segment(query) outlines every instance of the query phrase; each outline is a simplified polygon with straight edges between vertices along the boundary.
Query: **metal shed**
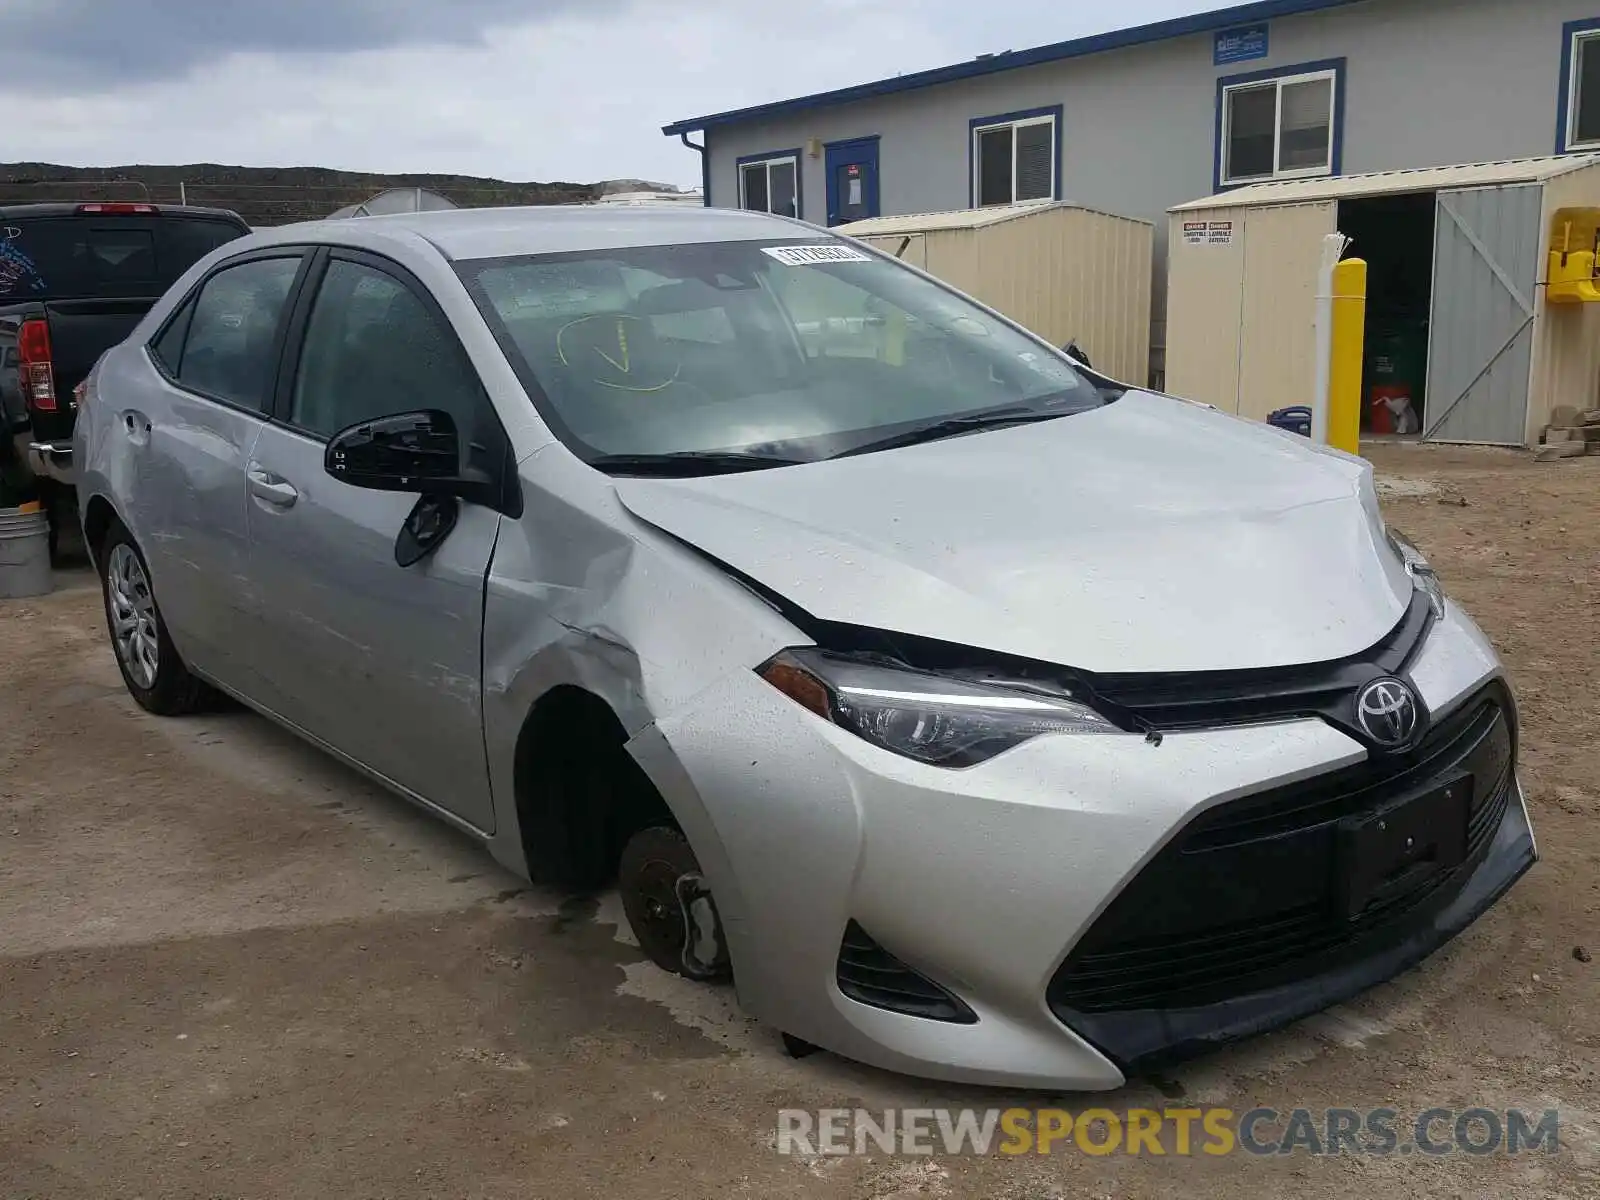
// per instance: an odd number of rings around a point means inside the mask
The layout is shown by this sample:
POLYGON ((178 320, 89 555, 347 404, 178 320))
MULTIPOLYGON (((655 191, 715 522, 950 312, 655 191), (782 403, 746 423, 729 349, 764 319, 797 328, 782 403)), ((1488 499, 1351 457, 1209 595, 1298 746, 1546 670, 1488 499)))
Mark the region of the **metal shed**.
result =
POLYGON ((1547 291, 1550 257, 1575 209, 1600 210, 1600 155, 1523 160, 1252 185, 1176 207, 1170 212, 1167 390, 1258 419, 1281 407, 1309 402, 1313 392, 1318 268, 1325 236, 1341 232, 1354 239, 1346 254, 1370 261, 1367 375, 1364 386, 1364 423, 1377 372, 1394 368, 1373 341, 1387 304, 1410 304, 1416 322, 1418 434, 1440 442, 1532 445, 1556 405, 1600 406, 1600 304, 1553 302, 1547 291))
POLYGON ((1143 383, 1148 376, 1153 240, 1153 224, 1056 201, 871 219, 837 227, 833 232, 860 239, 925 271, 976 298, 1060 347, 1075 339, 1096 368, 1122 381, 1143 383))

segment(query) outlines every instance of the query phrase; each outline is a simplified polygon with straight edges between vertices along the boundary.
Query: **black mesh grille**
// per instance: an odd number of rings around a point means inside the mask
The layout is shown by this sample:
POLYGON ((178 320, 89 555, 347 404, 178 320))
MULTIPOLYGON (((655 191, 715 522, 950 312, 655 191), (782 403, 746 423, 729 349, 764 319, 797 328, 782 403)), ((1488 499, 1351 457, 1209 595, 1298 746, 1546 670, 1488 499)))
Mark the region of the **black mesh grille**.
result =
POLYGON ((1495 684, 1436 726, 1419 749, 1219 807, 1197 818, 1136 877, 1081 939, 1050 984, 1049 1001, 1058 1014, 1181 1008, 1209 1004, 1293 981, 1326 968, 1341 956, 1356 953, 1432 901, 1455 893, 1486 852, 1512 796, 1515 734, 1508 695, 1495 684), (1461 779, 1470 779, 1465 856, 1459 865, 1402 879, 1400 891, 1385 891, 1354 915, 1341 906, 1341 823, 1461 779))
POLYGON ((848 998, 873 1007, 931 1020, 964 1024, 976 1023, 977 1017, 962 1001, 935 983, 906 966, 885 950, 854 921, 847 926, 841 945, 837 965, 837 981, 840 991, 848 998))

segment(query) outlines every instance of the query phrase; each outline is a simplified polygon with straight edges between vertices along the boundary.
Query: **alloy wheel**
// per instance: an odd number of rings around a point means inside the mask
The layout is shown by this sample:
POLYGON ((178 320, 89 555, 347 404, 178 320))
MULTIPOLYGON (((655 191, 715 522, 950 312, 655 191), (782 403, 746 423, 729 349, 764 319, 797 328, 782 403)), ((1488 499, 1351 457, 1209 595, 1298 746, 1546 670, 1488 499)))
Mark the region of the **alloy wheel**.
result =
POLYGON ((119 543, 113 547, 107 562, 106 581, 113 638, 118 656, 124 668, 139 687, 148 690, 154 687, 159 666, 159 640, 155 602, 144 567, 136 552, 127 543, 119 543))

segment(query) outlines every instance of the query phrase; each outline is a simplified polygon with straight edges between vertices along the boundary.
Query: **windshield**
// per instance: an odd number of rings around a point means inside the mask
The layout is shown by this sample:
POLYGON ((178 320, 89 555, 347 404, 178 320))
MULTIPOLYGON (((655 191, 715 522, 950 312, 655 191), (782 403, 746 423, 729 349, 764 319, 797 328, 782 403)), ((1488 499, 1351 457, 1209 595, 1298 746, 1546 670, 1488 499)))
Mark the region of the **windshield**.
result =
POLYGON ((465 281, 548 424, 569 447, 599 468, 625 470, 628 459, 697 459, 750 460, 755 465, 785 465, 916 440, 919 429, 950 437, 996 413, 996 423, 1061 416, 1099 406, 1113 396, 1077 372, 1066 358, 910 270, 841 241, 803 243, 734 242, 604 250, 529 258, 478 260, 458 265, 465 281))

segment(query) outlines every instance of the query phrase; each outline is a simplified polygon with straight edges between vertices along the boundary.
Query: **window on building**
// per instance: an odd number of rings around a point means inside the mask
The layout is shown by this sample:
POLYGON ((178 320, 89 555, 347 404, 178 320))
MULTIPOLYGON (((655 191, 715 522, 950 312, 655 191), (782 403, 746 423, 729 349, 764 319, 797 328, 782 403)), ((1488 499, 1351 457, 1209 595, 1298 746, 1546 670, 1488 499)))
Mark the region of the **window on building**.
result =
POLYGON ((798 160, 795 155, 784 155, 757 160, 743 161, 739 167, 740 189, 740 208, 791 217, 799 217, 798 160))
POLYGON ((1565 150, 1600 149, 1600 22, 1589 22, 1590 28, 1574 27, 1570 31, 1569 92, 1566 98, 1567 112, 1565 150))
POLYGON ((978 207, 1054 198, 1057 193, 1056 167, 1059 130, 1058 115, 1053 111, 975 122, 973 128, 974 197, 978 207))
POLYGON ((1222 97, 1222 182, 1228 184, 1279 178, 1293 178, 1332 174, 1338 83, 1337 71, 1329 70, 1223 86, 1222 97))

